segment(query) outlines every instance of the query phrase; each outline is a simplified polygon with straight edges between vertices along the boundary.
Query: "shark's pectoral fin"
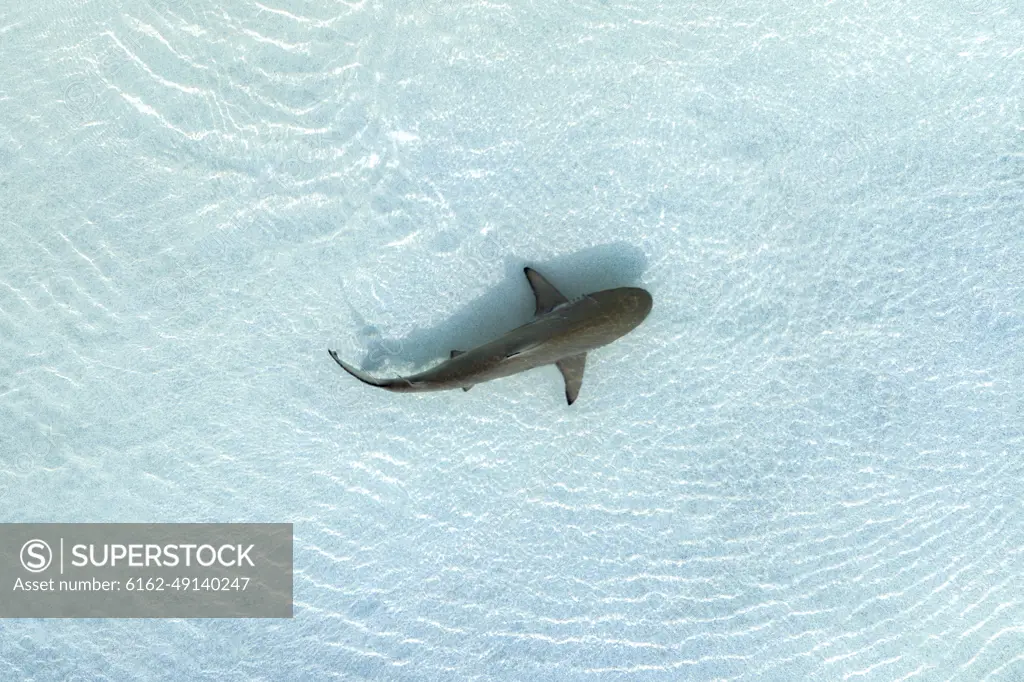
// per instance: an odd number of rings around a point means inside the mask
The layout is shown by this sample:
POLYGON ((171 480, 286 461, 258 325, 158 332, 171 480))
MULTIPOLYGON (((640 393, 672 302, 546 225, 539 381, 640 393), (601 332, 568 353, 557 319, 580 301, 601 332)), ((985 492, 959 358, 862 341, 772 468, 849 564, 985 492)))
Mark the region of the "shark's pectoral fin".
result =
POLYGON ((534 292, 536 301, 536 315, 542 315, 557 306, 569 300, 562 294, 541 275, 531 268, 525 267, 524 272, 534 292))
POLYGON ((464 351, 454 349, 450 351, 450 358, 453 358, 464 353, 464 351))
POLYGON ((582 353, 577 355, 560 360, 556 364, 563 376, 565 383, 565 393, 568 405, 572 405, 577 398, 580 390, 583 378, 586 360, 586 353, 582 353))
POLYGON ((465 392, 470 390, 473 386, 474 385, 468 385, 470 386, 466 386, 462 387, 462 390, 465 392))

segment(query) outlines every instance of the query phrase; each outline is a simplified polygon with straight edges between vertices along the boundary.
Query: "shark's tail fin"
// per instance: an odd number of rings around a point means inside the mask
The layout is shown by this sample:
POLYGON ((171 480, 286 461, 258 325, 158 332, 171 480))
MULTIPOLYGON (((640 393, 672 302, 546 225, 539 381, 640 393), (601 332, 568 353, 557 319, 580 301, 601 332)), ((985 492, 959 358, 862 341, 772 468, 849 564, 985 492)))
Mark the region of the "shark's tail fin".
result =
POLYGON ((379 380, 368 375, 341 361, 336 352, 332 350, 328 350, 329 354, 335 361, 340 366, 347 372, 362 382, 369 385, 378 387, 387 388, 391 386, 393 382, 390 380, 379 380))

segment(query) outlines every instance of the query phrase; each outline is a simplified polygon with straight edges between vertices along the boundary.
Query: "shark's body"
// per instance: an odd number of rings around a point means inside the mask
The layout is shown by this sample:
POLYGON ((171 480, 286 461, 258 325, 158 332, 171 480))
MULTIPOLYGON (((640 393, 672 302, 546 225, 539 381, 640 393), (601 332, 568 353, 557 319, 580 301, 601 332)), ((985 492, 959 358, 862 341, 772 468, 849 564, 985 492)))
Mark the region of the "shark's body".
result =
POLYGON ((488 343, 466 352, 453 350, 449 359, 430 369, 407 377, 388 379, 373 378, 341 361, 335 351, 329 350, 331 357, 346 371, 364 383, 398 392, 419 392, 461 388, 467 390, 476 384, 504 377, 548 364, 557 364, 565 379, 567 403, 571 405, 577 398, 583 378, 587 352, 616 340, 636 327, 646 318, 652 307, 652 296, 643 289, 629 287, 598 291, 571 302, 538 273, 530 268, 525 268, 525 273, 534 291, 536 302, 536 317, 531 321, 488 343))

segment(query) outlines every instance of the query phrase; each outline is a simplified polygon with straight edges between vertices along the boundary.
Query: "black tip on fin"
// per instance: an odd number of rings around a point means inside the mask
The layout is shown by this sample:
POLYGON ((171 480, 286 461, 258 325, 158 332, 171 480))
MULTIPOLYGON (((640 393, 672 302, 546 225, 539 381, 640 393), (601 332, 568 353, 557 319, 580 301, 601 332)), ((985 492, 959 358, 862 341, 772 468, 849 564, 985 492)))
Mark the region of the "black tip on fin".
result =
POLYGON ((464 351, 454 349, 450 351, 450 358, 453 358, 464 353, 464 351))
POLYGON ((471 386, 466 386, 462 387, 462 390, 465 392, 469 391, 473 386, 474 385, 469 385, 471 386))
POLYGON ((575 356, 564 358, 556 363, 556 365, 563 376, 565 384, 565 393, 568 405, 572 405, 576 400, 579 394, 584 374, 586 361, 586 353, 582 353, 575 356))

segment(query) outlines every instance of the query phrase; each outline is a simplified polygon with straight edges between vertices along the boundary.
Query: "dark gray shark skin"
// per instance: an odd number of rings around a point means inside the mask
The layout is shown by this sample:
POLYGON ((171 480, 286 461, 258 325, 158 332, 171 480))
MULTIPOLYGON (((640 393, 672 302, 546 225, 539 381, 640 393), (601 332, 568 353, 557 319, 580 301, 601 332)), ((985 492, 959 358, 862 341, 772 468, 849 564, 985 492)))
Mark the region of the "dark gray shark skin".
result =
POLYGON ((328 353, 344 370, 366 384, 398 392, 419 392, 457 389, 469 390, 473 385, 508 376, 544 365, 556 364, 564 377, 566 398, 569 405, 574 403, 580 391, 588 352, 620 338, 641 324, 653 306, 652 296, 645 289, 629 287, 604 290, 570 301, 536 271, 528 267, 524 271, 536 297, 536 314, 533 320, 488 343, 466 352, 453 350, 449 359, 430 369, 410 376, 391 379, 374 378, 343 362, 332 349, 328 353))

